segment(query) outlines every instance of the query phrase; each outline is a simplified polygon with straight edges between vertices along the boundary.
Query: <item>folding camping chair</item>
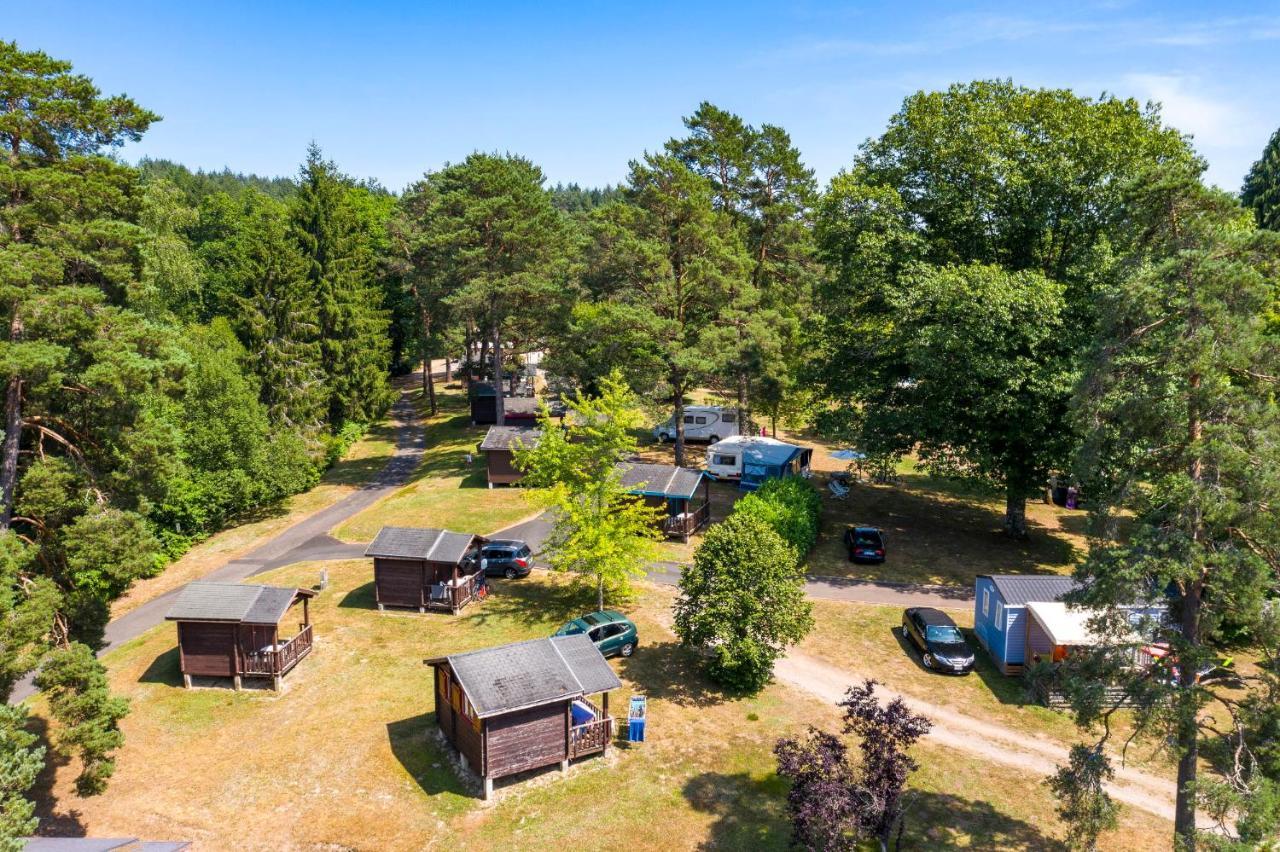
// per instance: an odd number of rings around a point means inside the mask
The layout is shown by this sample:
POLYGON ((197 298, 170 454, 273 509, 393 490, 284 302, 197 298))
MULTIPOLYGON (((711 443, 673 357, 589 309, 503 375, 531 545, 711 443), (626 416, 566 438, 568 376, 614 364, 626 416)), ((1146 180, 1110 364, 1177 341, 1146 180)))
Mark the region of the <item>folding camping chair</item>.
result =
POLYGON ((850 487, 836 479, 831 479, 828 483, 828 487, 836 500, 846 500, 850 492, 850 487))

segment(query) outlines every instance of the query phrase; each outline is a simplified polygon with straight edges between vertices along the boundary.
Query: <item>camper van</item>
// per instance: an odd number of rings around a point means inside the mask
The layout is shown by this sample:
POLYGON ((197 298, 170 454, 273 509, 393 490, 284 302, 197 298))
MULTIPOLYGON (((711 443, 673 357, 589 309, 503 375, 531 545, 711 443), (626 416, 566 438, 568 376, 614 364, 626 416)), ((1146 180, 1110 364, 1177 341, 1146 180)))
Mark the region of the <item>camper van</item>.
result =
POLYGON ((756 487, 767 478, 794 475, 808 476, 812 453, 812 449, 791 444, 767 437, 737 436, 711 445, 707 451, 706 472, 715 478, 741 481, 745 486, 756 487))
MULTIPOLYGON (((712 443, 739 434, 739 426, 735 409, 712 406, 686 406, 683 411, 685 439, 691 441, 708 441, 712 443)), ((676 436, 676 425, 673 417, 655 426, 653 435, 661 442, 674 441, 676 436)))

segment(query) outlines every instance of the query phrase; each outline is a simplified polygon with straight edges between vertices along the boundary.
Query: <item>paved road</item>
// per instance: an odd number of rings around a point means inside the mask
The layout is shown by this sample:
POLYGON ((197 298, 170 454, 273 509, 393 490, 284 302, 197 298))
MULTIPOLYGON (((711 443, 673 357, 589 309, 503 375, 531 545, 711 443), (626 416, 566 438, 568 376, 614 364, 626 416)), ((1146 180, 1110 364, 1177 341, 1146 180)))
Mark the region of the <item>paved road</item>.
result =
MULTIPOLYGON (((897 606, 927 606, 939 608, 968 609, 972 604, 974 596, 971 588, 956 586, 928 585, 860 580, 831 576, 810 575, 806 582, 806 591, 811 597, 835 600, 897 606)), ((547 516, 543 515, 514 525, 492 535, 500 537, 525 540, 537 553, 552 528, 547 516)), ((651 564, 647 572, 647 579, 660 584, 677 585, 682 565, 674 562, 656 562, 651 564)))
MULTIPOLYGON (((406 391, 392 408, 389 415, 396 428, 396 446, 393 456, 375 477, 346 498, 295 523, 245 555, 223 565, 200 578, 205 581, 238 582, 269 570, 302 561, 355 558, 363 555, 365 545, 342 542, 328 535, 328 531, 404 485, 415 470, 424 451, 425 437, 410 396, 406 391)), ((183 586, 144 603, 110 622, 105 631, 105 643, 99 654, 104 653, 162 623, 165 615, 183 586)), ((15 686, 10 701, 17 703, 35 691, 28 678, 15 686)), ((420 372, 403 386, 414 390, 421 380, 420 372)))

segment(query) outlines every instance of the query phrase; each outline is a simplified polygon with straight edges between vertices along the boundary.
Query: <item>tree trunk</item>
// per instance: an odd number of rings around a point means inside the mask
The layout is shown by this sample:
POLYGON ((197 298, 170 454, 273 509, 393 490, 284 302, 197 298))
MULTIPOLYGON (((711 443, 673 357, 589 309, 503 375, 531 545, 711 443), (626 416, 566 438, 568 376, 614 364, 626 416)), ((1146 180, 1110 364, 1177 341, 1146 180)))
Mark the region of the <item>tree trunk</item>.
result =
POLYGON ((446 384, 452 383, 452 360, 447 354, 444 359, 445 365, 445 369, 444 380, 446 384))
POLYGON ((603 611, 605 606, 604 595, 604 578, 603 574, 597 574, 597 581, 598 603, 598 611, 603 611))
POLYGON ((496 392, 495 409, 496 425, 505 425, 505 408, 502 378, 502 353, 500 329, 495 321, 492 330, 492 352, 494 379, 493 386, 496 392))
MULTIPOLYGON (((1194 666, 1179 666, 1180 690, 1176 739, 1179 754, 1175 809, 1175 835, 1185 852, 1192 852, 1196 847, 1196 806, 1194 788, 1198 773, 1198 742, 1199 732, 1196 714, 1197 707, 1194 666)), ((1184 597, 1182 631, 1189 644, 1196 644, 1198 617, 1202 584, 1196 581, 1184 597)))
POLYGON ((683 382, 673 381, 672 384, 674 392, 675 458, 675 466, 684 466, 684 448, 685 436, 684 421, 683 382))
POLYGON ((15 375, 8 382, 5 411, 5 437, 0 463, 0 529, 8 529, 12 519, 22 423, 21 405, 22 401, 22 380, 15 375))
MULTIPOLYGON (((7 386, 5 409, 5 436, 2 454, 0 454, 0 529, 8 529, 12 520, 22 426, 22 378, 14 374, 10 379, 7 386)), ((16 303, 10 327, 10 341, 17 342, 23 335, 23 323, 16 303)))
POLYGON ((1012 538, 1023 539, 1027 537, 1026 514, 1026 491, 1021 485, 1011 482, 1007 485, 1006 494, 1006 512, 1004 522, 1004 532, 1012 538))
POLYGON ((737 378, 736 397, 736 414, 739 432, 740 435, 747 435, 749 424, 747 418, 747 407, 746 402, 747 396, 746 377, 740 374, 737 378))
POLYGON ((489 339, 483 336, 479 343, 478 367, 477 372, 482 373, 489 361, 489 339))

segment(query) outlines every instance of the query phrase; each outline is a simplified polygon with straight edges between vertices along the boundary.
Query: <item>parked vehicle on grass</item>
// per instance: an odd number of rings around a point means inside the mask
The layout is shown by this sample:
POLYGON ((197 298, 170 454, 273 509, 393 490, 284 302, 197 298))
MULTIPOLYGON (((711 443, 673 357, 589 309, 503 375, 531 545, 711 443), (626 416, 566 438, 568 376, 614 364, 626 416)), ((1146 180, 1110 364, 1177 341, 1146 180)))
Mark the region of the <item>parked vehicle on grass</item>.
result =
POLYGON ((948 673, 966 674, 973 670, 975 655, 952 619, 940 610, 924 607, 914 607, 904 610, 902 625, 904 637, 920 652, 923 665, 931 670, 948 673))
MULTIPOLYGON (((712 443, 740 434, 736 410, 717 406, 685 406, 683 412, 684 436, 687 441, 706 441, 712 443)), ((661 442, 675 441, 676 435, 676 425, 674 416, 654 427, 653 433, 656 439, 661 442)))
POLYGON ((844 540, 848 553, 848 557, 851 562, 876 563, 884 563, 886 556, 884 533, 880 528, 861 526, 851 526, 845 530, 844 540))
POLYGON ((810 476, 813 449, 763 436, 734 436, 714 443, 707 449, 706 470, 714 478, 739 482, 743 488, 756 489, 768 479, 790 476, 810 476))
POLYGON ((618 655, 630 658, 638 645, 638 632, 635 624, 620 613, 610 610, 590 613, 567 623, 553 635, 560 636, 572 635, 585 633, 605 657, 618 655))
POLYGON ((483 563, 486 576, 501 577, 508 579, 527 576, 531 571, 533 556, 530 548, 523 540, 492 540, 483 546, 480 553, 483 563))

